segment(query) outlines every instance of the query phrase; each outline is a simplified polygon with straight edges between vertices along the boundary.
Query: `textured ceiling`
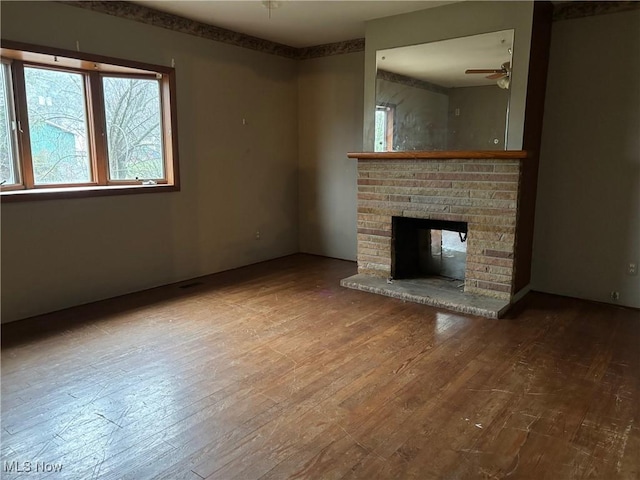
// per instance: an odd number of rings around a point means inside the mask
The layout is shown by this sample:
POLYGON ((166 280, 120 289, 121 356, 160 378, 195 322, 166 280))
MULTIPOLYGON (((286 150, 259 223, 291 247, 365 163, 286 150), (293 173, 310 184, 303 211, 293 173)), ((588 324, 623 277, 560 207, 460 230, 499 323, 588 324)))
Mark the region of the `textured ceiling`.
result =
POLYGON ((449 1, 336 1, 288 0, 271 2, 271 9, 267 8, 270 2, 257 0, 246 1, 238 0, 214 1, 188 1, 139 0, 134 3, 201 22, 298 48, 324 44, 365 37, 365 21, 435 7, 455 2, 449 1))

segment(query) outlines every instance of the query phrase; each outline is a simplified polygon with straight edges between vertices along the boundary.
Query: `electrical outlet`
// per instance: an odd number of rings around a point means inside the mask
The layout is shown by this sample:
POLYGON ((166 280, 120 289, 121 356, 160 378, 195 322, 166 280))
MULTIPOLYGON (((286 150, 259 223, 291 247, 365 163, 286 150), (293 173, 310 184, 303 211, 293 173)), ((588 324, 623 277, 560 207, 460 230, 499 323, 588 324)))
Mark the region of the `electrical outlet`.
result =
POLYGON ((619 292, 615 291, 611 291, 610 295, 612 300, 616 301, 619 300, 619 292))
POLYGON ((638 271, 638 267, 637 263, 633 262, 630 262, 628 265, 628 269, 627 271, 628 275, 637 275, 638 271))
POLYGON ((258 230, 257 229, 255 236, 256 240, 259 240, 261 237, 261 232, 258 230))

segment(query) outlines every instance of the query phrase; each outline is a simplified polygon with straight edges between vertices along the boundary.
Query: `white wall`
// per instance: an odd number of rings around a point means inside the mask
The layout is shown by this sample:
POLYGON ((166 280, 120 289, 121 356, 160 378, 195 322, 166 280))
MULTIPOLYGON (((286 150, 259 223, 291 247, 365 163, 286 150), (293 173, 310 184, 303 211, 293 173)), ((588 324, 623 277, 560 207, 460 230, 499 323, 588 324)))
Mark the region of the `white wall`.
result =
POLYGON ((2 245, 2 321, 12 320, 298 252, 297 97, 297 65, 295 61, 219 43, 57 3, 39 2, 2 2, 2 37, 6 39, 75 50, 77 39, 85 52, 166 65, 176 60, 181 192, 170 193, 3 204, 1 209, 2 245), (255 240, 255 230, 261 230, 261 240, 255 240))
POLYGON ((610 291, 620 291, 619 304, 640 307, 640 276, 627 276, 627 263, 640 261, 640 10, 555 22, 553 30, 542 142, 535 234, 532 287, 536 290, 611 303, 610 291))
POLYGON ((362 144, 362 128, 364 61, 364 53, 353 53, 301 61, 299 67, 299 202, 300 250, 304 252, 344 259, 355 260, 357 244, 356 186, 357 176, 357 161, 346 157, 347 151, 360 151, 362 144))

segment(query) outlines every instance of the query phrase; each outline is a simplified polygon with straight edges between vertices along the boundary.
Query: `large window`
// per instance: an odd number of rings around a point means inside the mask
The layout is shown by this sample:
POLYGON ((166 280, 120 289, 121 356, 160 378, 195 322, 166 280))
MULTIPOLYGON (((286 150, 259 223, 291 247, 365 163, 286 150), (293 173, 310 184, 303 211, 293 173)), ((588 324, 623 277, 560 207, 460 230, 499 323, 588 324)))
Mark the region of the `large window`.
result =
POLYGON ((0 72, 0 176, 3 200, 28 199, 125 193, 138 193, 142 191, 177 189, 177 148, 175 130, 175 116, 174 72, 172 68, 60 51, 2 41, 2 68, 0 72))

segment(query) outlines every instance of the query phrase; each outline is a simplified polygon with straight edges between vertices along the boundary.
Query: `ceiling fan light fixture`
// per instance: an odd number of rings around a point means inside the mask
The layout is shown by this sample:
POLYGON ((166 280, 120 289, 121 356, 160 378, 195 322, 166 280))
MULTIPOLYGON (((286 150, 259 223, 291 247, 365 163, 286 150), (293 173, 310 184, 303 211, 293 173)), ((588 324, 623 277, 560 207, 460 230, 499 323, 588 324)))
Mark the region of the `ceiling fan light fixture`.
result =
POLYGON ((262 4, 268 11, 268 15, 269 19, 271 19, 271 15, 273 10, 275 10, 279 8, 283 5, 283 1, 277 0, 262 0, 262 4))
POLYGON ((279 8, 283 5, 283 1, 273 0, 262 0, 262 5, 269 10, 275 10, 279 8))
POLYGON ((511 76, 507 75, 497 80, 497 85, 502 89, 509 89, 510 85, 510 77, 511 76))

